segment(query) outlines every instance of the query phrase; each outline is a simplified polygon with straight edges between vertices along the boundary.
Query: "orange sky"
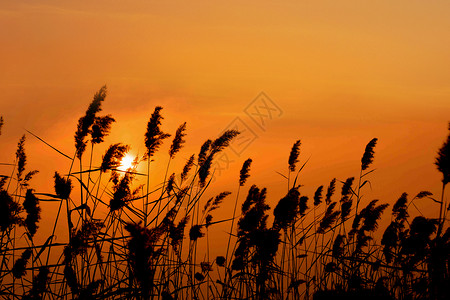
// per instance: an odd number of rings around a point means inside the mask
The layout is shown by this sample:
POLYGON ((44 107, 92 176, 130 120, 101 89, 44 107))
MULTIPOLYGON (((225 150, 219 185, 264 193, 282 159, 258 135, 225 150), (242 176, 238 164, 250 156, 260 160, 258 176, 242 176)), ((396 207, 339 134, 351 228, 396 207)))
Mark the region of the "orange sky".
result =
MULTIPOLYGON (((285 182, 275 171, 286 172, 290 148, 296 139, 302 139, 301 161, 311 158, 302 175, 305 193, 311 196, 314 189, 335 177, 341 180, 358 175, 360 159, 367 142, 374 137, 379 137, 374 167, 378 168, 372 179, 373 191, 366 190, 367 197, 393 203, 404 190, 412 195, 425 189, 439 194, 440 176, 433 164, 437 151, 447 134, 447 127, 450 117, 450 1, 440 1, 301 1, 19 1, 0 1, 0 113, 5 119, 1 140, 0 162, 12 162, 19 137, 28 129, 69 155, 74 153, 73 136, 78 118, 84 113, 94 94, 103 84, 107 84, 109 93, 104 105, 104 113, 111 113, 117 121, 106 143, 123 142, 131 144, 136 154, 144 151, 143 136, 148 119, 156 104, 164 106, 163 130, 173 133, 182 120, 188 123, 187 145, 173 166, 175 172, 192 153, 197 153, 203 140, 216 136, 238 116, 259 136, 218 180, 215 192, 228 189, 234 192, 239 166, 248 156, 254 159, 254 175, 249 182, 269 187, 270 202, 275 203, 286 190, 285 182), (243 111, 262 90, 284 111, 281 116, 270 121, 263 132, 243 111)), ((28 167, 42 171, 33 182, 34 189, 45 192, 50 188, 53 171, 68 172, 68 162, 28 135, 27 145, 28 167)), ((167 143, 156 160, 162 167, 167 163, 167 143)), ((435 204, 428 202, 419 204, 424 211, 434 212, 435 204)), ((1 166, 1 174, 9 172, 7 167, 1 166)))

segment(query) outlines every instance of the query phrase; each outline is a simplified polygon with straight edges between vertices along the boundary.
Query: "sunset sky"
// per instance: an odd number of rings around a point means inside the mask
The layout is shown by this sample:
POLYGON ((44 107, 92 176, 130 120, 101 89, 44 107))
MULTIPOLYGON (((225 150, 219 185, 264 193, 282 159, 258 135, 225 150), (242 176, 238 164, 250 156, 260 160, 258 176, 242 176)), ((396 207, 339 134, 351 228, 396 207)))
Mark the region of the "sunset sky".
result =
MULTIPOLYGON (((73 138, 78 118, 83 115, 95 92, 106 83, 109 93, 103 106, 103 114, 112 114, 116 119, 111 135, 95 154, 100 157, 108 144, 118 142, 131 144, 133 154, 144 154, 143 136, 147 122, 156 105, 163 105, 163 130, 173 134, 182 121, 187 121, 187 145, 177 157, 170 171, 178 173, 186 158, 198 151, 204 139, 216 137, 238 117, 254 133, 255 139, 218 178, 210 193, 227 190, 235 193, 240 165, 250 156, 254 161, 250 183, 266 187, 272 206, 286 192, 287 184, 277 172, 286 173, 289 151, 296 139, 302 139, 301 164, 310 159, 300 176, 304 194, 311 196, 318 185, 326 185, 334 176, 340 180, 359 175, 360 161, 365 145, 374 137, 378 137, 374 166, 378 170, 371 176, 372 190, 367 187, 365 199, 376 198, 392 204, 404 191, 414 195, 425 189, 439 195, 441 178, 433 163, 438 149, 447 135, 450 110, 450 1, 405 1, 172 1, 12 1, 0 0, 0 113, 5 121, 1 137, 0 163, 12 163, 17 143, 26 128, 71 157, 75 151, 73 138), (244 111, 262 91, 281 110, 261 128, 244 111)), ((38 192, 51 192, 53 171, 67 173, 71 162, 27 134, 28 169, 41 170, 31 184, 38 192)), ((155 162, 163 171, 168 159, 167 152, 170 142, 166 142, 155 162)), ((438 206, 425 200, 417 205, 425 213, 433 214, 438 206)), ((0 166, 0 174, 9 174, 10 166, 0 166)), ((232 209, 223 208, 224 215, 232 209)))

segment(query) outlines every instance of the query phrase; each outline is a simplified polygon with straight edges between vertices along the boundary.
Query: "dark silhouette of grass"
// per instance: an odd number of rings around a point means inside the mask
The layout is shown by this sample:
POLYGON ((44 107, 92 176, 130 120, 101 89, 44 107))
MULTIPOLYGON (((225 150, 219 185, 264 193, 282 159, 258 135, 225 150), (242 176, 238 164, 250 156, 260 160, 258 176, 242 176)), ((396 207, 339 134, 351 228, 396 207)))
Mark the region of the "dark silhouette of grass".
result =
MULTIPOLYGON (((239 133, 233 130, 226 131, 218 138, 205 140, 197 156, 191 155, 181 170, 172 170, 170 163, 182 149, 186 134, 186 123, 182 123, 176 131, 169 150, 166 171, 156 190, 151 190, 149 181, 150 163, 162 144, 171 135, 163 131, 162 107, 157 106, 151 116, 143 139, 147 150, 143 157, 136 157, 132 167, 124 172, 118 169, 130 146, 117 143, 109 146, 98 164, 93 163, 93 152, 109 133, 114 119, 111 115, 97 116, 106 97, 106 87, 102 87, 95 95, 84 116, 79 119, 75 135, 75 152, 69 171, 59 170, 54 174, 54 192, 37 193, 28 187, 36 170, 27 171, 25 136, 20 139, 12 172, 0 178, 0 297, 7 299, 449 299, 450 269, 450 230, 447 223, 448 204, 444 195, 446 186, 450 181, 450 135, 439 150, 435 165, 442 174, 442 193, 436 197, 428 191, 422 191, 410 200, 405 192, 390 209, 391 223, 385 228, 379 228, 379 220, 389 207, 377 200, 362 201, 364 190, 370 183, 377 139, 370 140, 363 153, 359 175, 342 180, 332 179, 327 188, 319 186, 312 197, 302 194, 302 187, 296 183, 306 162, 300 155, 300 139, 294 143, 287 159, 287 194, 271 208, 268 204, 266 187, 246 186, 247 179, 251 176, 251 158, 244 161, 237 179, 233 216, 217 218, 216 211, 231 195, 227 190, 207 200, 204 195, 211 182, 212 165, 216 156, 228 146, 239 133), (36 245, 34 240, 42 212, 40 201, 56 201, 59 205, 53 228, 43 245, 36 245), (227 248, 217 257, 209 258, 209 247, 218 237, 209 235, 210 227, 228 221, 227 248), (420 199, 439 204, 439 215, 410 217, 408 207, 420 199), (56 227, 67 229, 68 239, 55 243, 56 227), (136 173, 136 167, 143 161, 147 161, 147 174, 136 173), (81 161, 85 155, 89 155, 89 168, 82 170, 81 161), (137 187, 135 178, 145 176, 146 184, 137 187), (81 164, 78 173, 71 169, 77 161, 81 164), (375 239, 378 231, 382 232, 380 242, 375 239), (82 192, 73 194, 74 187, 82 192)), ((62 155, 67 156, 37 136, 32 134, 62 155)), ((0 135, 4 121, 0 117, 0 135)))

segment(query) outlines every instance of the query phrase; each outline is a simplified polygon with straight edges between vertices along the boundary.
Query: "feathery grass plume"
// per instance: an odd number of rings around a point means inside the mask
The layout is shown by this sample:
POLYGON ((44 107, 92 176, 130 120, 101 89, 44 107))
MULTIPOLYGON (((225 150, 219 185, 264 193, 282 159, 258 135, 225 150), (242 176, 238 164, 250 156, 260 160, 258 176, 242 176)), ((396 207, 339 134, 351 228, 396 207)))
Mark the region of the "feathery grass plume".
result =
POLYGON ((79 230, 72 229, 72 237, 69 244, 64 248, 65 263, 70 263, 73 258, 78 255, 86 253, 88 248, 90 247, 89 243, 93 241, 97 236, 100 231, 104 226, 103 222, 100 220, 93 219, 89 220, 84 220, 82 225, 79 230))
POLYGON ((214 140, 211 146, 211 150, 212 154, 218 153, 224 149, 229 146, 230 143, 234 138, 235 137, 240 134, 240 132, 236 130, 227 130, 218 138, 214 140))
POLYGON ((27 212, 27 216, 25 220, 25 225, 27 228, 31 236, 34 236, 36 232, 38 227, 37 224, 41 217, 40 216, 41 209, 39 205, 39 199, 33 194, 33 190, 32 189, 28 189, 26 193, 25 199, 23 203, 23 206, 26 212, 27 212))
POLYGON ((265 229, 268 217, 265 212, 271 208, 265 203, 266 195, 266 189, 264 188, 260 190, 254 184, 250 189, 247 197, 242 206, 242 215, 238 223, 238 237, 243 235, 254 231, 258 229, 265 229))
POLYGON ((27 188, 29 186, 29 182, 33 177, 36 174, 40 172, 37 170, 33 170, 29 172, 24 176, 22 183, 21 181, 21 185, 23 188, 27 188))
POLYGON ((115 169, 119 167, 121 163, 121 161, 130 148, 129 145, 124 145, 120 143, 118 143, 110 145, 105 153, 102 157, 101 172, 106 172, 107 170, 111 170, 115 169))
POLYGON ((188 215, 183 218, 180 221, 177 226, 171 226, 169 230, 169 237, 171 240, 171 244, 174 250, 177 252, 183 241, 184 237, 184 231, 188 221, 189 221, 190 217, 189 215, 188 215))
POLYGON ((319 186, 315 192, 314 197, 314 206, 317 206, 322 203, 322 197, 323 189, 323 185, 319 186))
POLYGON ((299 212, 300 197, 300 193, 298 190, 299 187, 291 188, 286 196, 279 200, 278 204, 275 207, 273 211, 274 219, 273 227, 281 230, 281 229, 285 230, 294 223, 296 219, 299 212))
POLYGON ((407 254, 414 254, 414 261, 419 261, 423 259, 427 256, 427 252, 430 245, 431 239, 431 235, 437 231, 438 220, 434 219, 429 219, 422 216, 417 216, 412 220, 410 227, 409 236, 402 241, 402 247, 401 252, 407 254))
POLYGON ((300 152, 300 150, 301 140, 297 140, 293 145, 291 150, 288 162, 289 166, 289 170, 292 172, 294 172, 296 168, 296 165, 299 160, 298 159, 300 152))
POLYGON ((141 295, 144 299, 148 299, 154 288, 155 284, 153 279, 155 274, 156 262, 161 254, 161 250, 155 250, 155 246, 159 239, 163 233, 158 227, 151 229, 142 226, 141 223, 136 224, 134 223, 127 223, 125 229, 129 232, 131 237, 128 242, 128 262, 135 278, 140 287, 141 295))
POLYGON ((222 192, 214 198, 214 200, 211 205, 209 209, 209 213, 210 212, 218 208, 219 208, 220 204, 222 203, 224 198, 231 194, 231 192, 227 191, 223 192, 222 192))
POLYGON ((211 214, 207 214, 205 218, 205 228, 208 228, 212 223, 213 216, 211 214))
POLYGON ((110 201, 109 205, 111 211, 122 209, 128 202, 132 200, 134 195, 131 190, 131 184, 135 176, 135 174, 128 172, 126 172, 123 177, 114 184, 113 189, 113 197, 110 201))
POLYGON ((181 181, 184 181, 187 177, 188 174, 192 167, 194 163, 194 161, 195 155, 191 155, 191 156, 186 163, 183 168, 183 170, 181 174, 181 181))
POLYGON ((390 224, 386 229, 382 236, 381 245, 383 245, 383 252, 385 259, 387 263, 391 263, 393 257, 393 253, 392 248, 394 248, 398 245, 399 241, 399 224, 394 221, 390 223, 390 224))
POLYGON ((192 226, 189 232, 189 236, 190 240, 195 241, 199 238, 201 238, 205 235, 204 234, 201 230, 203 225, 199 225, 197 224, 192 226))
POLYGON ((26 274, 26 265, 27 265, 32 253, 32 250, 28 248, 23 252, 22 253, 20 258, 16 260, 16 261, 13 266, 12 270, 12 274, 13 274, 15 278, 20 278, 26 274))
POLYGON ((194 278, 198 281, 202 281, 206 278, 205 277, 202 273, 198 272, 197 271, 194 275, 194 278))
POLYGON ((198 157, 198 165, 201 166, 203 165, 206 159, 208 151, 211 149, 212 142, 213 141, 209 139, 203 143, 200 150, 198 157))
POLYGON ((106 96, 106 86, 103 86, 94 96, 93 100, 90 104, 84 116, 79 119, 77 126, 77 130, 75 134, 75 139, 76 155, 80 160, 85 150, 87 145, 87 141, 85 140, 87 136, 91 130, 91 126, 95 123, 96 114, 102 110, 101 105, 104 100, 106 96))
POLYGON ((302 217, 306 215, 305 214, 306 210, 310 207, 307 206, 307 201, 310 199, 306 196, 301 196, 299 202, 299 212, 302 217))
POLYGON ((42 300, 44 294, 47 290, 47 283, 49 280, 49 268, 46 266, 44 266, 39 268, 39 273, 35 276, 33 277, 32 288, 23 296, 22 300, 42 300))
POLYGON ((24 221, 19 215, 22 210, 22 208, 19 203, 15 202, 9 194, 4 190, 0 190, 0 228, 2 232, 6 230, 15 224, 22 225, 24 221))
POLYGON ((168 195, 169 195, 173 192, 175 183, 175 173, 172 173, 169 177, 169 179, 167 181, 167 185, 166 190, 168 195))
POLYGON ((342 256, 343 254, 344 249, 343 248, 344 243, 345 235, 338 234, 335 239, 332 249, 332 255, 334 258, 338 258, 342 256))
POLYGON ((108 135, 109 134, 111 129, 111 124, 116 121, 115 120, 111 115, 105 115, 107 116, 100 117, 96 117, 91 130, 91 140, 92 144, 98 144, 103 142, 104 141, 104 137, 108 135))
POLYGON ((65 178, 60 176, 58 172, 55 172, 54 178, 55 180, 54 186, 56 195, 60 198, 63 199, 68 199, 72 190, 72 183, 70 178, 65 178))
POLYGON ((162 106, 156 106, 154 112, 153 112, 147 125, 147 130, 145 134, 145 144, 147 151, 144 158, 149 159, 158 150, 164 139, 170 137, 170 134, 165 133, 161 131, 160 126, 163 119, 160 113, 162 106))
POLYGON ((70 264, 68 263, 66 263, 64 269, 64 277, 66 281, 67 284, 71 290, 72 294, 76 295, 77 294, 79 293, 80 286, 78 282, 76 274, 74 270, 70 264))
POLYGON ((16 152, 17 168, 17 178, 20 183, 22 180, 22 175, 25 169, 26 161, 26 156, 24 147, 25 139, 26 139, 24 134, 18 143, 18 147, 16 152))
POLYGON ((341 193, 341 198, 340 202, 341 206, 341 217, 342 221, 345 221, 350 213, 352 204, 351 195, 352 197, 352 186, 354 179, 354 177, 350 177, 344 182, 341 193))
POLYGON ((204 186, 207 178, 210 174, 210 170, 214 156, 223 150, 228 147, 233 138, 239 134, 239 131, 235 130, 226 130, 220 137, 213 141, 209 147, 210 151, 206 158, 203 157, 202 151, 205 145, 208 141, 203 145, 201 151, 199 155, 199 165, 200 163, 199 176, 200 186, 204 186))
MULTIPOLYGON (((438 155, 436 159, 435 164, 440 172, 444 175, 442 181, 444 185, 445 185, 450 182, 450 134, 449 134, 446 141, 444 142, 442 146, 439 150, 438 155)), ((450 129, 450 122, 449 124, 449 131, 450 129)))
POLYGON ((0 180, 0 190, 3 190, 8 178, 9 178, 8 176, 0 175, 1 179, 0 180))
POLYGON ((365 151, 361 160, 361 168, 363 171, 367 169, 373 161, 374 157, 374 149, 378 140, 377 138, 373 138, 366 146, 365 151))
POLYGON ((226 259, 224 256, 217 256, 215 260, 216 264, 219 266, 223 267, 225 265, 226 259))
POLYGON ((390 204, 381 204, 377 206, 376 207, 376 203, 379 201, 377 200, 372 200, 360 213, 362 219, 364 220, 362 226, 361 225, 361 230, 371 232, 375 231, 378 227, 378 221, 381 217, 381 216, 384 211, 389 205, 390 204))
POLYGON ((401 196, 394 205, 392 210, 392 214, 395 218, 395 221, 402 225, 406 220, 409 216, 407 209, 407 193, 403 193, 401 196))
POLYGON ((252 159, 247 159, 243 164, 242 169, 241 167, 240 174, 239 185, 242 186, 243 186, 250 175, 249 172, 250 172, 250 168, 252 161, 252 159))
POLYGON ((326 197, 325 201, 328 206, 331 202, 331 198, 333 195, 335 191, 336 179, 337 178, 333 178, 330 183, 327 189, 326 197))
POLYGON ((0 116, 0 136, 2 132, 2 128, 4 124, 4 121, 3 116, 0 116))
POLYGON ((185 140, 183 139, 186 135, 185 130, 186 132, 186 122, 183 123, 183 124, 179 126, 177 130, 169 151, 170 158, 173 158, 177 152, 179 152, 185 142, 185 140))
POLYGON ((338 217, 340 213, 339 211, 334 211, 334 209, 337 203, 335 202, 331 202, 328 206, 324 216, 320 222, 319 227, 317 230, 318 233, 322 234, 326 232, 329 228, 331 228, 334 223, 338 217))

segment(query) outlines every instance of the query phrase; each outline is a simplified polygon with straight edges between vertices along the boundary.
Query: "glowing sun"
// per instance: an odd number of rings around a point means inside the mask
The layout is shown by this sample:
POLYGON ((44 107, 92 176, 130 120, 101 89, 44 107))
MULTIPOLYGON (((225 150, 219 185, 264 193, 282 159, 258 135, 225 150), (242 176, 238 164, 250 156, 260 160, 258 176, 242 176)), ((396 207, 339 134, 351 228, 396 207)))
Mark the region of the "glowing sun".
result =
POLYGON ((133 165, 134 157, 128 154, 122 158, 119 168, 118 166, 118 170, 125 171, 126 171, 134 166, 133 165))

